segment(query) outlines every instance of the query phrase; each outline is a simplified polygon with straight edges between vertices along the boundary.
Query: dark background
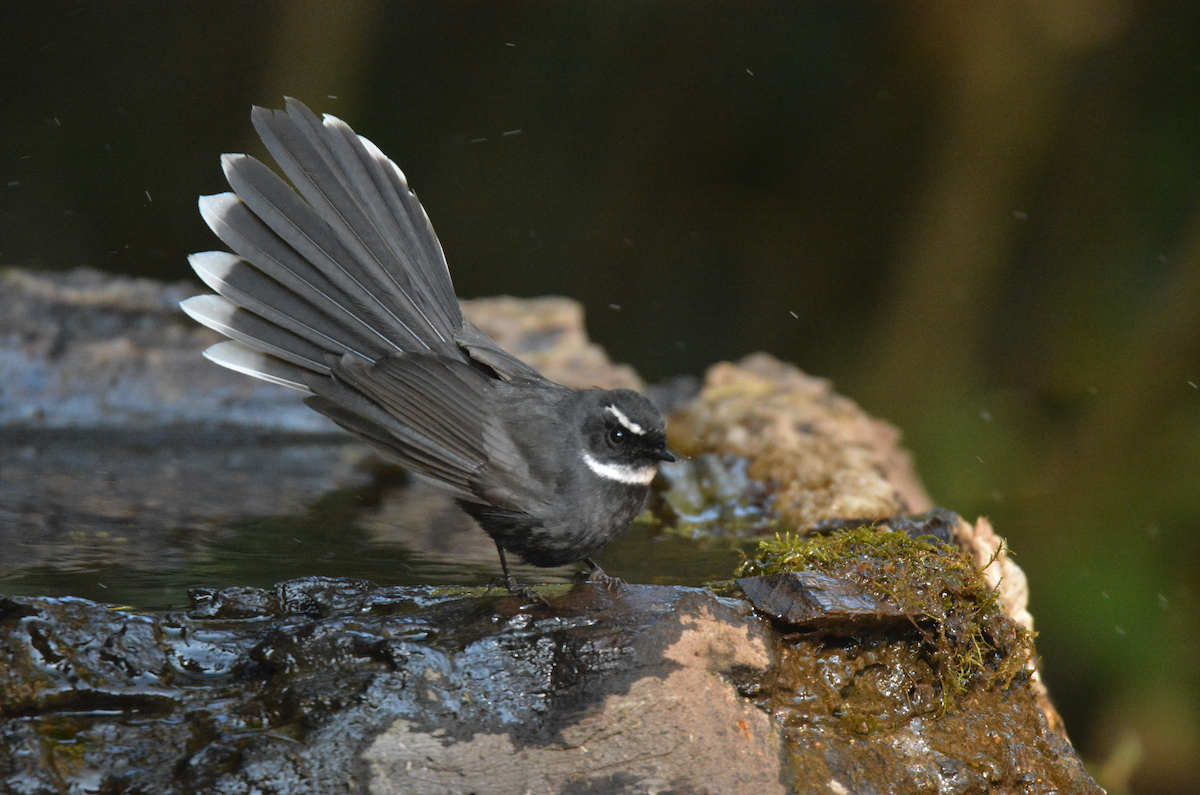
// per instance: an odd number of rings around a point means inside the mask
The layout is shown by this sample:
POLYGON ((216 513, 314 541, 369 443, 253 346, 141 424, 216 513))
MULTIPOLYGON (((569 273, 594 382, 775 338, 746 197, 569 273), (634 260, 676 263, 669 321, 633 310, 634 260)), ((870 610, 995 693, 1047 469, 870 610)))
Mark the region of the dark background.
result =
POLYGON ((989 515, 1029 575, 1044 673, 1081 752, 1110 792, 1181 793, 1200 790, 1200 624, 1196 583, 1200 543, 1200 8, 1191 2, 1135 3, 1130 1, 699 3, 229 2, 69 3, 0 1, 0 265, 55 270, 85 266, 170 280, 189 278, 185 254, 218 246, 194 209, 197 194, 225 190, 216 155, 227 150, 260 153, 247 118, 251 103, 279 106, 285 93, 346 119, 402 166, 436 224, 461 296, 566 294, 585 303, 592 337, 652 381, 762 349, 833 381, 868 410, 901 426, 934 500, 969 517, 989 515))

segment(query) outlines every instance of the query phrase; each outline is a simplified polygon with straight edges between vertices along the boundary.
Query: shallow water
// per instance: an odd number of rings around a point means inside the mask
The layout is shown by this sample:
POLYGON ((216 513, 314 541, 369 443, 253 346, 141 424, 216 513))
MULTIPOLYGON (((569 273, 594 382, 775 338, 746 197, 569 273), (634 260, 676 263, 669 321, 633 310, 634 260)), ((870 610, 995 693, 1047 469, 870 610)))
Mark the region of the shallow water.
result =
MULTIPOLYGON (((135 446, 120 446, 106 433, 100 446, 88 444, 86 433, 67 443, 61 433, 46 434, 47 442, 32 433, 0 454, 0 474, 10 492, 21 489, 21 496, 4 500, 7 521, 0 523, 0 593, 15 595, 75 596, 147 610, 183 607, 189 587, 268 586, 299 576, 360 577, 384 586, 434 584, 485 585, 501 574, 493 543, 443 494, 419 483, 408 483, 400 470, 377 464, 358 443, 341 437, 301 444, 259 440, 241 446, 220 435, 207 445, 201 432, 135 446), (353 483, 309 498, 340 477, 353 483)), ((725 482, 724 491, 702 492, 696 485, 686 489, 694 513, 683 532, 672 532, 648 513, 596 560, 608 573, 631 582, 690 585, 729 577, 739 560, 736 543, 721 539, 711 520, 705 538, 690 540, 699 519, 745 512, 732 488, 743 479, 725 482)), ((551 569, 517 566, 514 573, 523 583, 568 582, 579 567, 551 569)), ((677 481, 691 474, 686 464, 676 468, 677 481)))

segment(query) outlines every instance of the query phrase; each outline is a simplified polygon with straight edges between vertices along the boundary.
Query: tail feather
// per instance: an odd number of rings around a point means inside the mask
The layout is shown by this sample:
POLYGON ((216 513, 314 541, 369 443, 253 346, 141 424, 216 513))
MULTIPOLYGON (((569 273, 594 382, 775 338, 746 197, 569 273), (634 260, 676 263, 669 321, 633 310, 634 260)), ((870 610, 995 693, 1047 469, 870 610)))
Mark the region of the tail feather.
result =
POLYGON ((422 340, 420 330, 406 324, 383 299, 390 296, 358 268, 354 257, 324 220, 271 170, 255 159, 245 155, 224 155, 222 161, 225 173, 236 194, 220 194, 220 199, 207 196, 201 214, 222 240, 277 280, 344 321, 369 329, 386 349, 399 350, 429 350, 429 345, 422 340))
POLYGON ((239 316, 239 325, 231 326, 226 308, 204 318, 247 345, 301 367, 324 362, 324 356, 351 353, 370 361, 406 352, 462 357, 458 342, 464 323, 442 251, 429 220, 398 167, 376 147, 334 116, 320 119, 300 102, 288 99, 286 112, 254 108, 252 123, 292 186, 261 162, 246 155, 223 155, 222 165, 233 192, 200 198, 201 214, 213 231, 243 259, 212 253, 193 256, 190 262, 204 281, 235 304, 266 321, 265 328, 239 316))
POLYGON ((331 370, 324 360, 326 354, 323 349, 292 333, 238 306, 231 301, 219 295, 198 295, 181 302, 180 306, 188 315, 201 324, 254 349, 323 375, 329 375, 331 370))
POLYGON ((375 352, 370 340, 365 340, 319 311, 245 261, 231 254, 213 251, 190 255, 189 261, 197 275, 212 289, 236 304, 291 332, 328 352, 351 353, 373 360, 375 352))
MULTIPOLYGON (((416 258, 417 252, 403 251, 402 238, 392 240, 382 216, 390 211, 369 174, 344 136, 328 121, 324 124, 302 104, 291 99, 285 112, 255 107, 251 118, 265 145, 294 186, 335 234, 353 259, 353 263, 379 293, 430 350, 453 353, 453 335, 462 322, 456 299, 443 308, 454 325, 438 329, 425 310, 436 306, 440 297, 427 291, 421 273, 427 263, 416 258)), ((449 286, 448 270, 439 268, 449 286)))
POLYGON ((441 328, 454 329, 461 327, 463 322, 443 251, 426 213, 408 184, 403 172, 369 140, 359 136, 342 120, 326 115, 324 127, 343 138, 359 161, 378 193, 378 203, 372 202, 367 205, 375 222, 383 232, 383 238, 404 262, 419 261, 425 263, 425 268, 406 267, 404 271, 420 283, 425 292, 435 300, 430 301, 431 320, 441 328))
POLYGON ((237 341, 229 340, 211 346, 203 352, 204 356, 216 364, 259 379, 308 393, 313 392, 306 382, 310 374, 309 371, 248 347, 237 341))

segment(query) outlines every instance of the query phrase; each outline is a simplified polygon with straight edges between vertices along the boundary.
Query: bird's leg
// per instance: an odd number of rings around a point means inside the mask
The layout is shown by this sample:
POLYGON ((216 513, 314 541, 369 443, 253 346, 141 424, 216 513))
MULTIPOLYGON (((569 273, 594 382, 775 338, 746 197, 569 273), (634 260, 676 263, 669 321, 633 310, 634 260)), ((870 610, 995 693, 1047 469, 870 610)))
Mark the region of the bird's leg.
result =
POLYGON ((531 589, 519 585, 510 573, 504 549, 497 540, 496 545, 503 572, 503 576, 498 583, 494 580, 488 587, 493 587, 497 584, 503 584, 510 594, 519 597, 548 606, 548 602, 542 595, 531 589))
POLYGON ((595 583, 602 586, 608 590, 616 590, 627 584, 619 578, 607 574, 589 557, 582 560, 590 569, 586 572, 581 571, 576 579, 580 581, 595 583))

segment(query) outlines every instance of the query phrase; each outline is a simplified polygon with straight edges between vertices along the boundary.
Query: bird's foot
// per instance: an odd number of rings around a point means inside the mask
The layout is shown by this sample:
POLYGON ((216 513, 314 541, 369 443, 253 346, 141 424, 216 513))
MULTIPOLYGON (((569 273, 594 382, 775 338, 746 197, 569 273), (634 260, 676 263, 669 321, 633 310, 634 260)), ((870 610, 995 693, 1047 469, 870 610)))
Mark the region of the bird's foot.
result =
POLYGON ((626 584, 624 580, 607 574, 588 557, 583 560, 590 568, 577 573, 575 577, 576 585, 585 582, 598 585, 609 591, 614 591, 623 588, 626 584))
POLYGON ((521 598, 529 602, 536 603, 549 607, 549 603, 545 597, 529 588, 518 585, 515 579, 510 573, 505 552, 500 542, 496 540, 496 545, 503 573, 503 576, 495 579, 488 585, 489 589, 495 587, 505 587, 511 595, 521 598))
POLYGON ((495 577, 488 585, 488 589, 497 588, 504 588, 512 595, 523 599, 529 602, 538 604, 549 607, 549 601, 542 595, 531 588, 519 585, 514 578, 510 577, 495 577))

